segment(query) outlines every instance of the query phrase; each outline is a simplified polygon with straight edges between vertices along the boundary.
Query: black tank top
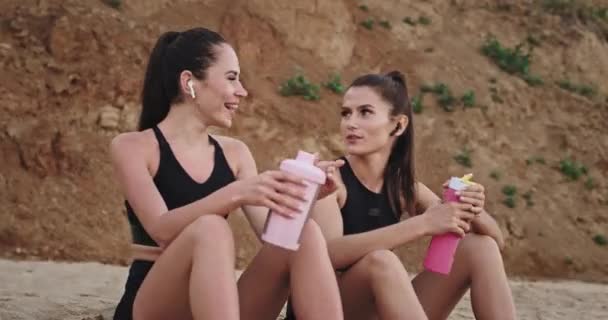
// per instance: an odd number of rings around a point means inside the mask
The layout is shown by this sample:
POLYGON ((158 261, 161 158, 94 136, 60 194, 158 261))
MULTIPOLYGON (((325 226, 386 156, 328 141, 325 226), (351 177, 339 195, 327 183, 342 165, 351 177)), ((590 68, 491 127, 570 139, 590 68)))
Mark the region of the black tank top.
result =
MULTIPOLYGON (((218 142, 209 135, 209 140, 214 146, 214 162, 212 171, 208 179, 204 183, 199 183, 192 179, 178 161, 162 133, 158 127, 152 127, 159 145, 160 157, 159 166, 156 174, 153 179, 154 183, 158 189, 168 208, 170 210, 183 206, 203 198, 234 181, 235 177, 230 167, 218 142)), ((150 236, 144 228, 131 207, 127 200, 125 202, 134 244, 153 246, 159 246, 150 236)))
POLYGON ((341 176, 347 192, 347 198, 341 210, 343 221, 344 235, 360 233, 369 231, 394 224, 399 222, 399 217, 395 214, 390 205, 388 193, 384 185, 380 194, 371 191, 361 183, 354 173, 349 163, 344 157, 345 163, 340 169, 341 176))

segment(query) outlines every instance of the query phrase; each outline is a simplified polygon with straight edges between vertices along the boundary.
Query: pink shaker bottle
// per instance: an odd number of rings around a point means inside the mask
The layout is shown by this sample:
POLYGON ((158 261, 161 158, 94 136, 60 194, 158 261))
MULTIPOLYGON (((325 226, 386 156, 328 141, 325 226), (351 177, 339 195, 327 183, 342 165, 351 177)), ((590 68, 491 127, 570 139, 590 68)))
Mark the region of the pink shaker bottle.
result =
POLYGON ((303 227, 309 215, 310 210, 316 199, 319 187, 325 183, 326 175, 322 170, 314 165, 314 155, 303 151, 299 151, 295 159, 287 159, 282 161, 280 167, 281 170, 303 178, 306 185, 305 197, 306 201, 301 208, 301 213, 297 214, 295 218, 288 218, 272 212, 268 215, 262 236, 262 240, 268 243, 287 249, 295 251, 299 248, 300 238, 303 227))
MULTIPOLYGON (((460 238, 459 234, 451 233, 444 233, 446 234, 437 235, 433 237, 429 246, 427 252, 424 262, 424 266, 427 270, 446 275, 450 272, 453 263, 454 257, 460 238)), ((455 193, 456 191, 465 189, 471 183, 463 178, 451 177, 448 187, 443 191, 443 199, 447 202, 459 202, 459 197, 455 193)))

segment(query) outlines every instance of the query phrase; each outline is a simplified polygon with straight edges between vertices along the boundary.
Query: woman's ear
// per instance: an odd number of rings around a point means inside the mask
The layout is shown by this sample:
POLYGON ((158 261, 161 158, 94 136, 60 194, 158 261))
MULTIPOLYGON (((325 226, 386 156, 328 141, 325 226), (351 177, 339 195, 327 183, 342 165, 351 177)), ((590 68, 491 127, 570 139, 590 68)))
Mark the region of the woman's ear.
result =
POLYGON ((394 136, 399 136, 404 133, 409 123, 409 118, 405 115, 400 115, 397 119, 397 123, 395 129, 391 132, 391 136, 396 135, 394 136))
POLYGON ((185 70, 180 74, 180 92, 185 96, 191 96, 192 98, 196 97, 194 87, 193 89, 194 84, 193 82, 195 78, 191 71, 185 70))

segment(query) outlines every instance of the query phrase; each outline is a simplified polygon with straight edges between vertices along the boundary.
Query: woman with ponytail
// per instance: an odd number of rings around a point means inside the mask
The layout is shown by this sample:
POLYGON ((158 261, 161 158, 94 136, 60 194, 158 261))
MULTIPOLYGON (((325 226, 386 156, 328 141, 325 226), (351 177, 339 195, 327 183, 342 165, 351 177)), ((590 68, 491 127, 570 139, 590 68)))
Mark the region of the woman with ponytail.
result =
MULTIPOLYGON (((150 56, 144 80, 139 131, 119 134, 111 143, 110 152, 119 185, 126 199, 125 204, 133 238, 133 257, 123 295, 113 318, 118 320, 191 319, 201 320, 276 319, 289 293, 293 296, 297 315, 305 319, 343 319, 337 284, 322 232, 312 219, 304 226, 300 249, 293 253, 265 243, 236 283, 234 271, 235 259, 234 238, 225 217, 231 212, 241 207, 255 231, 260 236, 269 209, 288 217, 297 215, 303 196, 303 182, 296 177, 280 171, 269 171, 258 174, 253 157, 245 144, 236 139, 208 134, 209 127, 229 128, 241 101, 248 95, 239 80, 240 68, 235 51, 218 33, 202 28, 196 28, 182 32, 167 32, 159 38, 150 56)), ((319 199, 334 191, 333 184, 328 183, 320 194, 319 199)), ((334 166, 334 162, 324 162, 325 168, 334 166)))
MULTIPOLYGON (((340 127, 346 153, 342 160, 343 164, 334 176, 338 186, 336 192, 318 202, 313 210, 313 217, 319 224, 327 240, 331 261, 338 274, 338 281, 346 320, 397 319, 446 319, 466 291, 470 288, 474 313, 477 319, 515 319, 515 311, 499 248, 503 247, 503 238, 497 223, 484 209, 484 187, 478 184, 471 186, 461 196, 462 204, 442 203, 441 199, 422 183, 416 180, 414 173, 414 130, 412 113, 404 77, 399 71, 393 71, 387 74, 368 74, 355 79, 343 97, 340 127), (438 235, 446 232, 455 232, 463 237, 457 250, 451 273, 447 277, 424 270, 411 280, 400 259, 390 250, 426 236, 438 235)), ((288 319, 296 319, 295 315, 288 309, 288 319)))

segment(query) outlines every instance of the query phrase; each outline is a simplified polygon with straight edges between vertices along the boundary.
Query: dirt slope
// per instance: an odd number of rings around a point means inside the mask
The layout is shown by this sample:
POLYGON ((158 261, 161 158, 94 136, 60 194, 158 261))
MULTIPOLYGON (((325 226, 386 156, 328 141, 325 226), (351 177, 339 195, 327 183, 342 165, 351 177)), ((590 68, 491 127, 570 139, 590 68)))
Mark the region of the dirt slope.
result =
MULTIPOLYGON (((298 149, 318 150, 326 157, 340 155, 340 139, 337 133, 339 96, 323 88, 320 101, 306 101, 297 97, 282 97, 276 89, 299 69, 315 83, 326 82, 332 72, 339 73, 346 84, 358 74, 399 69, 407 73, 411 95, 417 94, 423 84, 446 83, 458 100, 468 89, 475 92, 475 107, 445 112, 430 93, 423 96, 423 111, 415 117, 418 177, 435 191, 448 176, 472 171, 488 189, 488 210, 498 219, 507 236, 506 263, 510 274, 533 277, 554 277, 608 281, 608 247, 599 244, 608 236, 608 80, 608 45, 602 23, 551 14, 531 0, 506 8, 503 1, 396 1, 368 2, 320 0, 294 3, 277 0, 229 1, 211 0, 201 1, 125 0, 118 11, 99 1, 7 0, 0 3, 0 143, 3 164, 0 169, 0 250, 4 257, 126 263, 129 236, 120 193, 113 182, 106 151, 110 139, 120 132, 133 129, 139 109, 138 95, 147 56, 158 34, 200 25, 218 30, 238 49, 245 83, 251 94, 233 128, 225 133, 241 138, 250 146, 261 169, 271 168, 298 149), (505 46, 512 47, 530 36, 538 42, 531 57, 531 74, 540 76, 546 84, 534 88, 519 77, 505 73, 479 51, 490 32, 505 46), (586 166, 587 174, 572 182, 559 170, 560 161, 569 157, 586 166), (562 89, 554 82, 568 78, 575 84, 592 84, 598 93, 590 99, 562 89), (506 207, 502 190, 507 185, 516 186, 515 208, 506 207), (473 168, 465 168, 453 158, 466 147, 473 168), (401 21, 407 16, 415 21, 423 15, 431 23, 411 25, 401 21), (370 31, 360 24, 369 18, 376 22, 370 31), (391 28, 381 26, 386 19, 391 28)), ((239 235, 239 266, 244 266, 258 247, 244 220, 236 214, 231 220, 239 235)), ((400 253, 413 270, 419 266, 419 257, 426 244, 422 242, 400 253)), ((608 7, 608 3, 595 1, 594 8, 608 7)))

